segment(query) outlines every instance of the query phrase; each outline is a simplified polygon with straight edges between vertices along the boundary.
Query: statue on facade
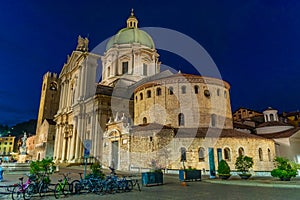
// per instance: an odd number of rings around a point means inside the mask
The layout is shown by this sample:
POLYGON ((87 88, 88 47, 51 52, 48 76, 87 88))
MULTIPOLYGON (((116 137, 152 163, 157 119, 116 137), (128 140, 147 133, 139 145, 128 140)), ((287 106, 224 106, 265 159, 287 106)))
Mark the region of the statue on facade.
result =
POLYGON ((78 43, 76 49, 78 51, 84 51, 84 52, 88 51, 88 45, 89 41, 88 38, 84 38, 79 35, 78 38, 78 43))

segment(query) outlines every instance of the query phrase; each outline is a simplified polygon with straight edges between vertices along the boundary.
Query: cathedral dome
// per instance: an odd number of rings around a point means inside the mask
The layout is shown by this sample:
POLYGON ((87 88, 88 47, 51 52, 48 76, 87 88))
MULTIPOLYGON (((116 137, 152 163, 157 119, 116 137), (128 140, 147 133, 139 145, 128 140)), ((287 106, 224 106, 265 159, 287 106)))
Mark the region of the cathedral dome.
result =
POLYGON ((114 45, 127 44, 140 43, 140 44, 148 47, 153 49, 154 47, 154 43, 150 35, 144 31, 139 29, 137 26, 138 21, 134 15, 133 11, 132 9, 131 15, 127 20, 127 27, 122 29, 115 35, 109 40, 106 46, 106 50, 108 50, 114 46, 114 45))

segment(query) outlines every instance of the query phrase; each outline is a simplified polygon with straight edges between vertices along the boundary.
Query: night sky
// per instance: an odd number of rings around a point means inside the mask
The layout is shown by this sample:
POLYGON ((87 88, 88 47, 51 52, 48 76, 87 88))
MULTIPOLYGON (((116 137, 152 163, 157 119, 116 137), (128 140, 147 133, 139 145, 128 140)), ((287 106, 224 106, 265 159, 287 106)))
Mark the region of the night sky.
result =
MULTIPOLYGON (((1 65, 0 86, 0 124, 13 125, 17 123, 37 118, 43 73, 50 71, 59 73, 69 54, 76 48, 78 35, 90 38, 90 49, 113 35, 120 29, 125 27, 126 20, 132 7, 139 21, 139 27, 160 27, 172 29, 188 35, 202 45, 214 60, 224 80, 231 84, 231 102, 233 111, 241 107, 249 108, 260 111, 270 106, 281 111, 294 111, 300 109, 300 81, 299 77, 300 67, 300 1, 294 0, 269 0, 227 1, 223 0, 197 1, 178 0, 166 1, 158 0, 148 1, 108 1, 79 1, 75 0, 62 2, 58 1, 22 1, 2 1, 0 7, 0 22, 1 26, 0 39, 1 43, 0 50, 1 65)), ((164 51, 159 51, 162 63, 187 73, 191 72, 189 63, 175 55, 164 51)))

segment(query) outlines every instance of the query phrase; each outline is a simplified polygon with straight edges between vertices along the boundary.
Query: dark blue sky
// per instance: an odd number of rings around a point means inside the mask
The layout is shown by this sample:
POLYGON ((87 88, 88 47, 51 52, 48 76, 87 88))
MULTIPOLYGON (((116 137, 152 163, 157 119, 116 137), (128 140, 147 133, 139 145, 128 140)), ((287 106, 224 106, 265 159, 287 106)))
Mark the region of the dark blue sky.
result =
MULTIPOLYGON (((0 50, 1 65, 0 86, 0 124, 6 124, 11 125, 37 117, 39 104, 42 77, 45 72, 50 71, 59 73, 67 57, 76 47, 78 35, 89 36, 90 44, 90 49, 109 37, 125 26, 125 22, 130 13, 130 9, 133 7, 138 18, 140 27, 160 27, 172 29, 183 33, 194 39, 206 49, 217 65, 224 80, 231 84, 231 96, 232 110, 242 107, 246 107, 260 111, 269 106, 276 108, 280 111, 291 111, 299 109, 300 63, 300 2, 296 0, 271 0, 227 1, 223 0, 197 1, 178 0, 166 1, 158 0, 148 1, 111 1, 107 0, 97 1, 79 1, 75 0, 62 2, 58 1, 31 1, 5 1, 0 4, 0 22, 1 26, 0 39, 1 43, 0 50)), ((170 66, 179 67, 185 72, 189 72, 189 64, 175 56, 161 51, 161 61, 170 66)))

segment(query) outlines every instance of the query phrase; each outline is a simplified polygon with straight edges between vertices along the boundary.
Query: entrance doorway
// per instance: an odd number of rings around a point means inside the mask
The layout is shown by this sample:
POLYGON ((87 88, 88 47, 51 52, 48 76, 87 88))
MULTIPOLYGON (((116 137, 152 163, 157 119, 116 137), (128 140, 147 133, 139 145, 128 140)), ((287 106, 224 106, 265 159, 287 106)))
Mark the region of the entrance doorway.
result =
POLYGON ((112 144, 111 160, 111 167, 115 169, 119 168, 118 167, 118 162, 119 148, 118 141, 113 141, 112 144))

